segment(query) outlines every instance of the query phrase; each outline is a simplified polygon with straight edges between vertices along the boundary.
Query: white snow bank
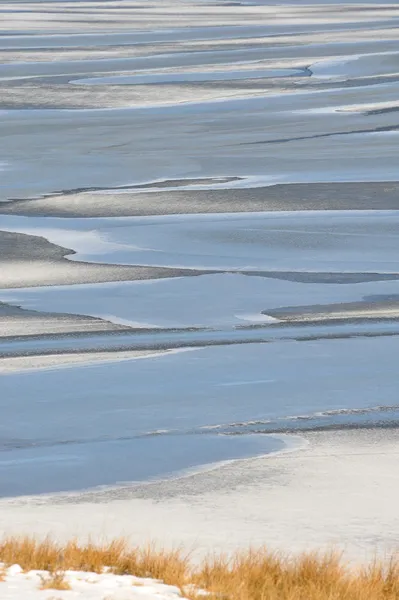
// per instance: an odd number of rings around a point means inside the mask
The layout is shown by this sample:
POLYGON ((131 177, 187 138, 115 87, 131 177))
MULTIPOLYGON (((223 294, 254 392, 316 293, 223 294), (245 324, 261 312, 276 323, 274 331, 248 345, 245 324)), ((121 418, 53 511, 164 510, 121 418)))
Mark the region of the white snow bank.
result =
MULTIPOLYGON (((4 575, 0 580, 0 600, 37 600, 55 598, 59 600, 66 600, 72 597, 77 600, 132 600, 149 599, 153 598, 159 600, 174 600, 181 597, 179 589, 173 586, 169 586, 152 579, 146 579, 128 575, 99 574, 87 572, 73 571, 66 571, 64 579, 70 586, 71 590, 40 589, 43 579, 48 579, 49 573, 45 571, 31 571, 24 573, 19 565, 13 565, 4 571, 4 575)), ((2 569, 0 563, 0 574, 2 569)))

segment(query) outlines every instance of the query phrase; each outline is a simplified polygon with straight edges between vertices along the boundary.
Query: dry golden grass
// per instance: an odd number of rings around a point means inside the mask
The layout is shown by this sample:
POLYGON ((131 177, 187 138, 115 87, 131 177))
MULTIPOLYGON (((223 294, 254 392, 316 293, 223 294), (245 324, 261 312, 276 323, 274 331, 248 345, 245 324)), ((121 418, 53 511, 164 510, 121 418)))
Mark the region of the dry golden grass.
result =
POLYGON ((325 555, 305 554, 291 559, 259 550, 236 555, 231 562, 222 556, 206 561, 194 575, 193 582, 198 586, 209 591, 215 597, 222 597, 231 600, 399 600, 399 572, 398 563, 393 561, 387 566, 375 564, 365 570, 353 570, 346 568, 336 554, 325 555))
POLYGON ((41 580, 40 589, 45 590, 49 589, 62 590, 70 590, 71 588, 69 584, 65 579, 65 573, 61 571, 56 571, 54 572, 50 572, 48 576, 41 576, 41 580))
POLYGON ((108 567, 116 574, 131 574, 140 577, 151 577, 157 579, 161 579, 166 583, 176 585, 182 585, 187 581, 189 574, 189 557, 178 550, 168 550, 158 549, 152 545, 142 548, 130 548, 124 539, 115 540, 109 543, 99 544, 88 543, 83 545, 73 540, 62 547, 49 539, 41 541, 26 536, 25 538, 6 538, 0 545, 0 561, 7 565, 18 564, 26 571, 33 570, 48 570, 52 572, 69 569, 101 573, 108 567))
MULTIPOLYGON (((375 563, 362 569, 351 569, 345 566, 339 556, 333 553, 327 555, 305 554, 295 557, 289 557, 269 552, 265 549, 253 550, 237 554, 233 557, 221 556, 210 557, 198 565, 193 564, 188 556, 177 550, 164 550, 151 546, 143 548, 132 548, 123 540, 116 540, 107 544, 79 544, 74 540, 62 547, 49 540, 39 542, 31 538, 9 538, 0 543, 0 562, 4 562, 6 566, 17 563, 25 570, 36 569, 49 570, 53 582, 56 575, 67 569, 101 572, 108 567, 113 573, 135 575, 139 577, 151 577, 179 587, 184 595, 192 600, 196 600, 201 596, 197 590, 208 590, 207 600, 399 600, 399 560, 392 560, 386 565, 375 563)), ((49 585, 55 589, 66 589, 49 585)), ((65 581, 62 575, 60 582, 65 581)))

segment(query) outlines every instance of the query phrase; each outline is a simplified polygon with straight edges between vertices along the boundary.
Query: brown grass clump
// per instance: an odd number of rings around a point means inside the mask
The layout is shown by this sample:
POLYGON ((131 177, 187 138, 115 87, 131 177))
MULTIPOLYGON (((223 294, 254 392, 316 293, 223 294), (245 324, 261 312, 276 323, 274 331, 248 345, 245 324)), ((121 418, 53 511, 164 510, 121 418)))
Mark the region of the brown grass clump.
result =
POLYGON ((387 565, 375 564, 363 571, 350 570, 343 565, 339 556, 333 553, 325 555, 303 554, 296 558, 289 558, 268 552, 264 549, 237 554, 231 561, 224 557, 217 557, 207 560, 193 576, 195 585, 210 592, 215 598, 233 600, 399 600, 399 563, 394 561, 387 565))
POLYGON ((187 555, 183 555, 180 550, 171 550, 157 549, 153 544, 146 547, 132 550, 126 553, 113 568, 113 572, 120 574, 132 574, 138 577, 151 577, 175 586, 182 587, 190 581, 191 573, 189 558, 187 555))
POLYGON ((0 560, 7 565, 18 564, 26 571, 33 570, 47 570, 53 572, 62 569, 80 570, 101 573, 105 566, 117 565, 122 556, 126 555, 126 544, 124 540, 115 540, 104 545, 88 543, 80 546, 74 539, 62 547, 48 538, 42 541, 29 537, 19 538, 10 537, 0 543, 0 560))
POLYGON ((50 572, 47 577, 41 575, 41 580, 40 589, 45 590, 49 589, 62 590, 71 590, 69 583, 65 579, 65 573, 62 571, 56 571, 54 572, 50 572))
POLYGON ((132 548, 123 540, 116 540, 107 544, 80 544, 74 540, 62 547, 48 539, 40 542, 31 538, 9 538, 0 543, 0 561, 7 566, 18 563, 24 570, 37 569, 51 571, 45 581, 46 589, 68 589, 60 585, 66 584, 63 573, 66 569, 101 572, 108 567, 113 573, 135 575, 139 577, 151 577, 179 587, 184 595, 191 600, 198 600, 201 594, 198 590, 206 590, 209 594, 200 597, 210 600, 399 600, 399 560, 392 559, 388 564, 374 563, 362 569, 348 569, 337 554, 332 553, 325 555, 303 554, 293 558, 269 552, 265 549, 253 550, 237 554, 231 558, 221 555, 208 558, 198 565, 193 564, 188 556, 177 550, 161 550, 152 545, 142 548, 132 548))
POLYGON ((0 559, 6 566, 10 566, 14 564, 19 564, 25 570, 37 569, 38 570, 50 570, 56 567, 57 561, 58 550, 54 543, 49 540, 45 540, 41 542, 37 542, 32 538, 24 537, 26 538, 9 538, 0 543, 0 559))
POLYGON ((121 539, 115 540, 109 543, 99 544, 88 543, 83 545, 73 540, 62 547, 49 539, 41 541, 29 537, 21 538, 15 538, 11 537, 4 540, 0 545, 0 560, 7 565, 18 564, 26 571, 33 570, 47 570, 53 572, 60 570, 77 570, 100 573, 106 568, 117 574, 130 574, 139 577, 150 577, 161 580, 168 584, 180 586, 187 582, 189 573, 189 564, 188 555, 184 556, 180 550, 170 550, 158 549, 153 544, 143 548, 130 548, 125 540, 121 539))

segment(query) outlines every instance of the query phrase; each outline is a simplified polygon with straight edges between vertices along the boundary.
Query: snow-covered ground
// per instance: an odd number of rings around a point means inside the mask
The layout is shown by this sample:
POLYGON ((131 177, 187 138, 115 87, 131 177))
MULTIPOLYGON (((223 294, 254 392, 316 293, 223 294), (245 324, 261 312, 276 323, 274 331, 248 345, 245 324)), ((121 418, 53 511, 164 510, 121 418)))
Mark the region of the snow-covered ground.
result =
POLYGON ((51 577, 47 571, 36 571, 23 572, 19 565, 13 565, 7 569, 2 569, 0 564, 0 600, 66 600, 71 599, 80 600, 174 600, 181 597, 179 589, 148 578, 140 578, 128 575, 115 575, 108 573, 100 574, 76 571, 65 571, 64 580, 69 586, 70 590, 42 589, 43 581, 47 581, 51 577))

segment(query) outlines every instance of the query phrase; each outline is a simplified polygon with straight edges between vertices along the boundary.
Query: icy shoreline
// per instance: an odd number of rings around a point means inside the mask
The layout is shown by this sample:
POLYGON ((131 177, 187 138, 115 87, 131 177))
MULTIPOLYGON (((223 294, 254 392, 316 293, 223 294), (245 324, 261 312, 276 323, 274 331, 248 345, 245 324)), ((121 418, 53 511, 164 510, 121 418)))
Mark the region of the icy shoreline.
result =
POLYGON ((34 535, 40 537, 48 535, 63 543, 76 536, 81 541, 109 540, 124 536, 135 546, 143 546, 154 540, 161 547, 172 548, 181 547, 199 557, 216 552, 228 552, 262 546, 291 553, 315 550, 321 551, 334 549, 344 552, 345 557, 357 563, 372 559, 376 555, 384 558, 397 549, 399 526, 396 498, 399 485, 396 464, 399 447, 397 429, 314 432, 302 434, 309 442, 308 446, 298 451, 230 463, 213 470, 132 488, 104 490, 67 498, 19 498, 0 501, 0 530, 6 535, 34 535))

